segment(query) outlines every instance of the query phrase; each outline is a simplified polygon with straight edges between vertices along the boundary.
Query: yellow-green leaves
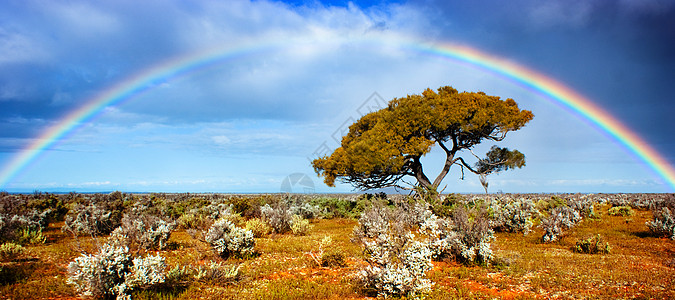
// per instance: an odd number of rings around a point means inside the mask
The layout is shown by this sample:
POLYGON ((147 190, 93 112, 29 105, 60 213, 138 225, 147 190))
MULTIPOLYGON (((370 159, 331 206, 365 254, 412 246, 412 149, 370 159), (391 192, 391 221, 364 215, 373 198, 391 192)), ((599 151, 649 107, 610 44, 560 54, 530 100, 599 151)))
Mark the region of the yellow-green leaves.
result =
MULTIPOLYGON (((496 141, 502 140, 507 132, 520 129, 534 117, 530 111, 519 109, 515 101, 511 99, 502 100, 496 96, 489 96, 484 93, 460 92, 450 86, 444 86, 435 91, 427 89, 420 95, 411 95, 391 100, 387 108, 367 114, 349 127, 349 132, 342 140, 341 146, 329 156, 315 159, 312 164, 316 172, 323 177, 327 185, 334 186, 334 181, 339 178, 361 189, 384 187, 393 185, 404 176, 408 175, 416 177, 418 181, 424 180, 426 185, 430 185, 419 164, 419 158, 429 152, 434 144, 441 143, 449 158, 446 164, 450 163, 458 151, 469 149, 485 139, 496 141)), ((437 186, 426 186, 431 189, 437 186)), ((445 176, 446 172, 438 176, 445 176)))

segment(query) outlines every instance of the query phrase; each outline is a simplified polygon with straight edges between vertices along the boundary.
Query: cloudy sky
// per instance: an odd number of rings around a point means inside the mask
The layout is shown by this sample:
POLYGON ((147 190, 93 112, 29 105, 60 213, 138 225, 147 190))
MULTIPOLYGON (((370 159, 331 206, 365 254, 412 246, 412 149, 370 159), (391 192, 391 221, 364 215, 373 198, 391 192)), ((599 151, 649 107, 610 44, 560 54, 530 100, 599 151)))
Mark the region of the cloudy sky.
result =
MULTIPOLYGON (((285 178, 306 178, 292 190, 299 193, 312 182, 316 192, 352 192, 346 184, 329 189, 314 173, 308 161, 323 149, 336 149, 343 125, 358 117, 362 103, 391 99, 450 84, 461 91, 478 91, 513 99, 536 116, 524 129, 511 133, 501 145, 518 149, 527 156, 527 167, 490 176, 490 192, 673 192, 666 180, 605 132, 551 100, 512 81, 466 63, 415 50, 415 42, 464 45, 534 70, 585 96, 634 131, 670 163, 675 166, 674 128, 675 98, 671 90, 675 81, 675 0, 490 1, 190 1, 7 1, 0 2, 0 168, 6 169, 13 160, 51 128, 63 123, 66 116, 114 87, 187 57, 206 57, 211 53, 228 54, 164 78, 104 108, 51 144, 34 159, 0 181, 0 190, 15 192, 47 191, 228 192, 279 192, 285 178)), ((445 178, 445 192, 483 192, 478 177, 467 175, 463 181, 457 168, 445 178)), ((438 148, 423 159, 426 171, 434 177, 444 159, 438 148)), ((474 149, 483 154, 492 143, 474 149)))

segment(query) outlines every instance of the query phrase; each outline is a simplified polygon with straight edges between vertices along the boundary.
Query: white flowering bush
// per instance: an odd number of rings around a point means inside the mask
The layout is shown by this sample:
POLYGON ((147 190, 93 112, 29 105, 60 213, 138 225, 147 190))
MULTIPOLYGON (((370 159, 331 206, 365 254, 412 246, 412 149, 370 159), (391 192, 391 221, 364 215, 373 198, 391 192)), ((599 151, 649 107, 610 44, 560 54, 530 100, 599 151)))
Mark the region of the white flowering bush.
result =
POLYGON ((411 234, 405 238, 407 242, 403 246, 403 251, 398 255, 393 255, 392 251, 387 252, 385 249, 389 246, 381 241, 367 244, 368 251, 371 255, 368 266, 360 272, 361 279, 365 282, 366 288, 371 289, 377 292, 378 296, 386 297, 393 296, 412 296, 429 291, 433 285, 431 281, 425 277, 427 272, 432 269, 433 265, 431 263, 432 253, 427 243, 414 240, 414 236, 411 234))
POLYGON ((131 298, 129 293, 136 288, 146 288, 165 281, 165 270, 166 266, 163 258, 158 255, 143 258, 130 256, 128 247, 121 247, 105 244, 97 254, 85 254, 77 258, 69 264, 68 269, 69 274, 67 282, 74 285, 78 292, 85 296, 91 296, 99 298, 114 297, 119 300, 131 298))
POLYGON ((313 219, 317 218, 323 214, 323 209, 317 205, 313 205, 307 202, 300 205, 294 205, 290 206, 289 211, 290 215, 298 215, 305 219, 313 219))
POLYGON ((432 267, 431 261, 433 254, 428 240, 425 235, 416 232, 415 228, 405 226, 404 222, 398 222, 406 212, 400 209, 392 209, 379 205, 374 205, 365 211, 354 230, 354 239, 362 245, 368 266, 360 271, 360 277, 365 287, 383 297, 396 296, 412 296, 426 292, 431 288, 432 282, 426 278, 426 274, 432 267))
POLYGON ((567 206, 568 206, 578 212, 581 217, 585 217, 598 218, 599 216, 595 211, 594 205, 596 202, 591 196, 587 195, 577 195, 567 200, 567 206))
POLYGON ((175 228, 175 222, 167 222, 156 216, 151 215, 129 214, 125 214, 119 227, 112 232, 111 237, 119 241, 124 245, 130 245, 144 249, 162 249, 166 248, 169 239, 172 232, 175 228))
POLYGON ((525 234, 529 233, 533 224, 533 220, 536 216, 538 212, 535 207, 535 203, 530 199, 520 197, 515 199, 505 198, 501 201, 495 201, 491 203, 492 209, 494 213, 493 219, 491 221, 491 225, 496 231, 503 232, 522 232, 525 234))
POLYGON ((245 257, 254 253, 255 240, 253 234, 250 230, 242 229, 237 227, 230 221, 226 219, 220 219, 214 223, 204 235, 205 241, 211 245, 218 255, 224 258, 227 258, 233 255, 241 257, 245 257))
POLYGON ((540 226, 544 231, 542 238, 542 242, 552 242, 560 239, 564 235, 564 231, 574 226, 581 221, 581 215, 575 210, 567 206, 560 206, 553 209, 548 217, 542 219, 540 226))
POLYGON ((465 208, 459 206, 453 213, 452 220, 441 219, 435 216, 431 216, 421 225, 421 229, 429 233, 431 240, 431 246, 434 258, 442 258, 449 257, 466 264, 479 263, 486 264, 493 260, 493 253, 491 249, 491 242, 494 238, 494 233, 490 227, 489 221, 485 215, 485 211, 475 211, 473 218, 465 208))
POLYGON ((657 208, 653 210, 653 215, 654 219, 646 223, 646 224, 653 233, 660 236, 667 236, 674 240, 675 240, 675 215, 668 206, 662 206, 664 207, 657 208))
POLYGON ((280 234, 288 232, 291 230, 292 216, 293 216, 292 212, 288 209, 286 205, 281 203, 274 207, 273 207, 268 204, 266 204, 260 208, 261 215, 261 219, 268 223, 276 233, 280 233, 280 234))
POLYGON ((147 288, 153 285, 159 284, 164 282, 166 277, 165 271, 166 267, 164 258, 158 255, 153 256, 151 255, 144 258, 137 257, 133 259, 128 275, 125 276, 125 283, 129 286, 135 288, 147 288))
POLYGON ((76 236, 81 235, 86 235, 97 236, 101 234, 107 234, 113 231, 120 223, 121 216, 119 211, 112 211, 100 206, 93 204, 87 205, 78 205, 66 216, 64 225, 61 231, 68 232, 76 236))

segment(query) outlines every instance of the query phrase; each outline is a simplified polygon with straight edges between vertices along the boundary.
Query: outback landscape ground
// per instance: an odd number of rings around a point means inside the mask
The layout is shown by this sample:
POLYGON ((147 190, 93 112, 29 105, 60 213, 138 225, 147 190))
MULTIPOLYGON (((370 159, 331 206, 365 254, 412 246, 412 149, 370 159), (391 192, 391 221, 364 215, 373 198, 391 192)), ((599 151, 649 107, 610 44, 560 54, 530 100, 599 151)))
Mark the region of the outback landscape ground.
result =
POLYGON ((675 203, 675 194, 597 194, 445 195, 432 201, 406 196, 357 194, 326 195, 124 194, 51 194, 37 192, 29 195, 1 194, 0 211, 0 232, 3 244, 0 250, 0 299, 78 299, 82 298, 135 299, 372 299, 377 298, 478 299, 675 299, 675 242, 672 233, 662 229, 674 219, 662 213, 675 203), (412 249, 420 245, 431 253, 409 264, 412 249), (445 225, 446 233, 436 234, 429 220, 445 225), (574 220, 568 224, 554 221, 566 211, 574 220), (488 238, 476 240, 476 249, 487 245, 488 250, 474 250, 469 238, 474 235, 488 238), (398 240, 402 231, 411 237, 398 244, 390 240, 398 240), (423 245, 442 245, 447 250, 441 251, 423 245), (373 219, 376 212, 393 218, 373 219), (229 237, 223 237, 215 228, 224 228, 229 237), (147 233, 157 233, 153 240, 147 240, 147 233), (454 251, 456 245, 463 247, 461 252, 454 251))

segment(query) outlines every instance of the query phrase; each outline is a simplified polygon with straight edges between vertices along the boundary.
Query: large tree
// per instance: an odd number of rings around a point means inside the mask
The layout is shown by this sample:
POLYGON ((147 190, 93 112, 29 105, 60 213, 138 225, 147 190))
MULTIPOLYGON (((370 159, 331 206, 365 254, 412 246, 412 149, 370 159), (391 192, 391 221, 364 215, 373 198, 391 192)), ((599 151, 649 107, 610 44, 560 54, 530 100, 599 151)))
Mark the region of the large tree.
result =
POLYGON ((386 108, 365 115, 349 127, 349 133, 342 138, 341 145, 331 155, 318 158, 312 161, 312 165, 328 186, 334 186, 335 180, 339 179, 361 190, 397 186, 404 177, 412 175, 423 190, 435 192, 453 165, 460 165, 463 174, 465 169, 484 178, 487 174, 524 165, 524 155, 516 150, 511 151, 505 148, 493 147, 485 158, 478 158, 478 162, 472 167, 462 155, 468 153, 477 157, 471 150, 476 145, 485 140, 494 141, 502 141, 508 132, 518 130, 534 117, 530 111, 519 109, 514 99, 503 100, 496 96, 489 96, 482 92, 459 92, 448 85, 435 91, 427 89, 421 95, 417 94, 391 100, 386 108), (420 160, 437 143, 447 156, 442 169, 432 182, 426 174, 420 160))

